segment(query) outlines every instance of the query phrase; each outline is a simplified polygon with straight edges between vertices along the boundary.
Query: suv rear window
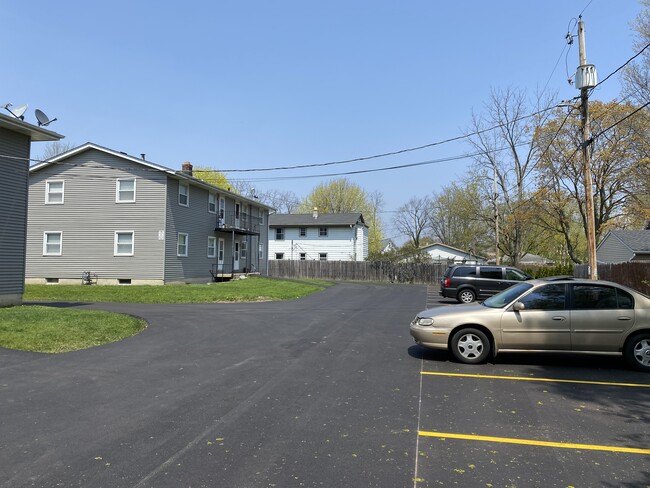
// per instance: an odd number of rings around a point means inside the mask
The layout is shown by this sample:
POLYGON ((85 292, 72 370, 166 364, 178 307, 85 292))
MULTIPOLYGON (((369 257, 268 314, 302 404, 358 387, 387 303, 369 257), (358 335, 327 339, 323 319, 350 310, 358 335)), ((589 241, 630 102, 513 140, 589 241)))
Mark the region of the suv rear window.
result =
POLYGON ((495 279, 501 280, 503 276, 501 267, 485 267, 481 266, 480 269, 480 278, 495 279))
POLYGON ((476 276, 476 267, 474 266, 464 266, 456 268, 453 274, 454 277, 459 277, 476 276))

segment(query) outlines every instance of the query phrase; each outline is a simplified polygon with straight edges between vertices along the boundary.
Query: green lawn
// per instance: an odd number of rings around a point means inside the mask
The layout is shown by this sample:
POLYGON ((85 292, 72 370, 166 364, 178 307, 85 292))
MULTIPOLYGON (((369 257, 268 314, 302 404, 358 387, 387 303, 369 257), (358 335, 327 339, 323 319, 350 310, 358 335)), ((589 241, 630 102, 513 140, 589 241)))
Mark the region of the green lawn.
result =
MULTIPOLYGON (((301 282, 252 277, 242 280, 204 285, 131 286, 63 285, 27 285, 23 298, 24 302, 65 302, 74 303, 105 302, 162 304, 167 303, 207 303, 282 300, 297 299, 332 285, 331 283, 315 281, 301 282)), ((38 352, 57 353, 73 351, 120 340, 138 333, 146 327, 146 322, 131 316, 109 312, 25 305, 17 307, 0 308, 0 347, 38 352)))
POLYGON ((58 301, 67 302, 108 302, 131 303, 205 303, 255 301, 286 300, 300 298, 322 289, 330 283, 313 281, 307 282, 299 282, 258 277, 251 277, 244 279, 206 285, 188 285, 140 286, 136 285, 120 286, 74 285, 27 285, 23 298, 26 302, 58 301))
POLYGON ((73 351, 120 340, 138 333, 146 327, 146 321, 130 316, 111 312, 37 306, 18 306, 14 307, 0 308, 0 347, 37 352, 58 353, 73 351))

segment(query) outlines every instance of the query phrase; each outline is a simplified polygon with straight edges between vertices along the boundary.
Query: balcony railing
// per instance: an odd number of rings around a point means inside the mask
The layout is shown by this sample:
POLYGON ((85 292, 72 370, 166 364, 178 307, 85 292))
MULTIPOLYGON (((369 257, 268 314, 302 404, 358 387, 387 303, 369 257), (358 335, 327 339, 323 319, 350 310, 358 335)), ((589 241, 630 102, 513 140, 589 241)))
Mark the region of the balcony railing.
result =
POLYGON ((242 212, 237 213, 233 211, 231 212, 220 212, 218 215, 216 229, 218 231, 233 231, 237 233, 252 234, 260 234, 262 219, 259 217, 255 217, 242 212))

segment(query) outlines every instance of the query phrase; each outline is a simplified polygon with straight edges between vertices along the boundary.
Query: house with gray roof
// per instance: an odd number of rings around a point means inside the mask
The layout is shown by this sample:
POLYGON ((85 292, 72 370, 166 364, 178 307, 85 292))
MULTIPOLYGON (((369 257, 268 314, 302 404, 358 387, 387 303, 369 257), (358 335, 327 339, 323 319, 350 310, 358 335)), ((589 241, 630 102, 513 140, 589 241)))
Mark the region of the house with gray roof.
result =
POLYGON ((319 214, 315 208, 313 214, 270 214, 269 219, 269 260, 309 260, 332 261, 365 261, 368 255, 368 228, 361 213, 319 214))
POLYGON ((597 257, 597 261, 601 263, 616 263, 636 261, 650 261, 650 230, 617 230, 608 232, 599 244, 596 250, 597 257))
POLYGON ((433 262, 439 263, 458 264, 482 264, 486 263, 486 258, 475 254, 470 251, 463 250, 437 242, 427 246, 421 247, 420 250, 429 254, 433 262))
POLYGON ((29 216, 27 230, 26 281, 34 283, 80 283, 82 276, 91 278, 89 282, 101 284, 138 284, 203 283, 220 278, 229 278, 238 273, 267 272, 268 216, 271 207, 195 178, 189 162, 183 163, 180 172, 140 158, 91 143, 87 143, 30 168, 29 184, 29 216))
POLYGON ((2 174, 0 181, 0 306, 21 305, 24 291, 26 254, 28 202, 28 183, 31 143, 38 141, 57 141, 65 136, 28 123, 21 118, 0 114, 0 170, 2 174))

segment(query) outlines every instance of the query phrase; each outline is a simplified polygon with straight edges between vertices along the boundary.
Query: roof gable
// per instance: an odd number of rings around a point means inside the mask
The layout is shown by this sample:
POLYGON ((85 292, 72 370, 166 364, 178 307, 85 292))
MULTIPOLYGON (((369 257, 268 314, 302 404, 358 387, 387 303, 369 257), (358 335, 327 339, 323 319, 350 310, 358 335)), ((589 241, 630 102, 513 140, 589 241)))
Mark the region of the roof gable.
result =
POLYGON ((96 150, 127 161, 164 173, 173 178, 190 182, 196 185, 215 192, 228 195, 233 199, 248 202, 260 207, 272 210, 273 208, 256 200, 252 200, 230 191, 210 184, 202 180, 186 174, 181 171, 176 171, 141 158, 129 155, 127 153, 114 150, 89 142, 40 163, 30 167, 30 173, 35 172, 60 162, 71 157, 90 150, 96 150))
POLYGON ((638 253, 646 253, 650 252, 650 230, 619 230, 617 231, 611 231, 606 235, 601 244, 610 237, 616 239, 631 251, 638 253))

